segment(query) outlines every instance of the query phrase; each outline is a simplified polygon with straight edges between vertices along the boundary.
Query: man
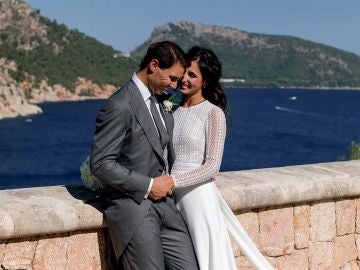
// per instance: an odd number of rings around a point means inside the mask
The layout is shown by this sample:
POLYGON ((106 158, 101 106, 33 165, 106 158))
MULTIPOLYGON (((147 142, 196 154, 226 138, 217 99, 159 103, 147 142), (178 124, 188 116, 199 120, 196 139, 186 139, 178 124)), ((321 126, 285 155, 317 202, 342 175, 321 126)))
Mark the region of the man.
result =
POLYGON ((198 269, 190 237, 185 224, 176 208, 172 197, 168 195, 173 187, 172 178, 166 174, 170 171, 175 157, 172 145, 173 117, 162 109, 154 99, 154 94, 161 94, 167 87, 176 88, 178 82, 184 73, 186 65, 184 53, 180 47, 173 42, 165 41, 151 44, 145 56, 140 65, 139 71, 133 74, 132 79, 124 86, 112 95, 98 114, 96 122, 96 128, 90 160, 91 171, 106 185, 103 195, 109 202, 109 207, 104 211, 116 257, 124 269, 152 270, 159 269, 182 269, 187 270, 198 269))

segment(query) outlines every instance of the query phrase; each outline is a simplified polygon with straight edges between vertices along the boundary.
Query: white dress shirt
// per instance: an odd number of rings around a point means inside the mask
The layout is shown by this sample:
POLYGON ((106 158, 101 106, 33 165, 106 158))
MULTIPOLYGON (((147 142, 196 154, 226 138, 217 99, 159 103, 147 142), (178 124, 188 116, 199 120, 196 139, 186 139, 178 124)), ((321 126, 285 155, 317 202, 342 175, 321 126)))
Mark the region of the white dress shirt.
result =
MULTIPOLYGON (((132 76, 132 80, 139 89, 142 96, 150 114, 153 120, 153 122, 155 126, 156 127, 156 125, 150 110, 150 98, 152 93, 151 93, 150 89, 146 86, 144 84, 138 77, 135 72, 132 76)), ((151 190, 153 183, 153 179, 152 177, 146 194, 145 196, 145 200, 147 198, 151 190)), ((159 112, 159 114, 165 128, 166 130, 166 126, 164 121, 160 112, 159 104, 157 103, 156 102, 156 107, 159 112)), ((158 133, 157 129, 157 127, 156 130, 158 133)))

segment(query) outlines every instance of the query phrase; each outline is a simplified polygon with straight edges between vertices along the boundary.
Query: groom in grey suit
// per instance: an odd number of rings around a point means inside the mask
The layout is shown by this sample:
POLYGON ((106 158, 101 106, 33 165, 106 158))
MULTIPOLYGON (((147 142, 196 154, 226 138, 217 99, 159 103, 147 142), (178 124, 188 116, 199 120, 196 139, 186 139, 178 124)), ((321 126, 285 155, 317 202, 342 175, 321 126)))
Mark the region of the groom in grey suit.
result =
POLYGON ((112 244, 114 248, 116 259, 124 269, 154 270, 173 269, 182 269, 187 270, 198 269, 191 240, 184 222, 176 208, 171 193, 173 183, 172 178, 167 175, 170 171, 175 158, 172 143, 173 121, 172 115, 164 111, 161 105, 153 97, 162 93, 167 87, 176 88, 178 82, 183 75, 186 67, 184 53, 180 47, 173 42, 165 41, 150 45, 138 71, 134 73, 130 81, 110 97, 98 114, 96 121, 96 128, 90 160, 91 171, 107 186, 102 193, 103 198, 107 200, 109 206, 104 211, 112 244))

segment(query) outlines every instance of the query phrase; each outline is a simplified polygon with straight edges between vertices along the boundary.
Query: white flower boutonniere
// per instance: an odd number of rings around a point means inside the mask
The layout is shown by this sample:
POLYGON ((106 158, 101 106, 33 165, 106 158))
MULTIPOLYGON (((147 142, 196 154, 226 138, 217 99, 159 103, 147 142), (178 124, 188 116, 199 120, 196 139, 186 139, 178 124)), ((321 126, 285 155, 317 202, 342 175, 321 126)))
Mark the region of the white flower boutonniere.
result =
POLYGON ((173 113, 179 106, 181 102, 182 98, 182 94, 180 91, 172 89, 167 89, 163 94, 159 96, 159 102, 162 106, 165 112, 173 113))
POLYGON ((178 106, 179 104, 176 99, 176 96, 170 96, 170 97, 162 102, 163 103, 163 107, 166 112, 173 112, 176 108, 177 104, 178 106))

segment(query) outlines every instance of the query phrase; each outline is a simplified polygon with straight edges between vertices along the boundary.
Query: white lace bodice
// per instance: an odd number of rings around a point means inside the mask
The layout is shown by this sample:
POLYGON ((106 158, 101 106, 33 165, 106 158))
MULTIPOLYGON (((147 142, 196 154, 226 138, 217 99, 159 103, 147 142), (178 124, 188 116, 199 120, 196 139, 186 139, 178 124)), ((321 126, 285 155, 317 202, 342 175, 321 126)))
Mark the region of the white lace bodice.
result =
POLYGON ((173 141, 176 157, 171 173, 173 177, 176 188, 190 186, 214 179, 215 176, 219 171, 223 153, 226 130, 226 120, 224 112, 218 107, 207 101, 205 101, 194 106, 186 108, 179 107, 174 113, 174 119, 175 123, 174 128, 173 141))

